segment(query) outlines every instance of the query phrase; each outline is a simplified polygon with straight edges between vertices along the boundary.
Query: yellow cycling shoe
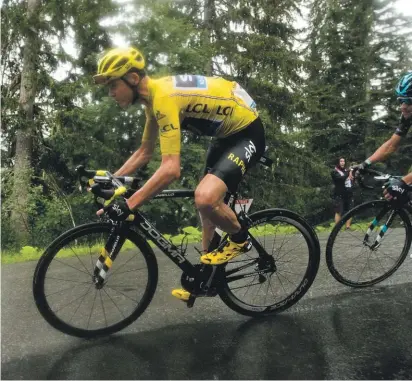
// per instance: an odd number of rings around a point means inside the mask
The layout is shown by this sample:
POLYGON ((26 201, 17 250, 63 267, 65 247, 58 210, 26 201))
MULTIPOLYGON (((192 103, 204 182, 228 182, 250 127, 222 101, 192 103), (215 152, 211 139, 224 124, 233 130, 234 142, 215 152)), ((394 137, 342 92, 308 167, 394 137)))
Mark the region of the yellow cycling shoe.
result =
POLYGON ((252 248, 252 244, 249 238, 245 242, 241 243, 236 243, 229 240, 225 242, 223 246, 207 254, 201 256, 200 261, 204 264, 214 265, 218 265, 223 264, 234 258, 240 254, 247 252, 252 248))
POLYGON ((178 289, 176 289, 172 290, 172 295, 182 301, 187 302, 189 299, 191 295, 191 293, 186 290, 182 288, 178 289))

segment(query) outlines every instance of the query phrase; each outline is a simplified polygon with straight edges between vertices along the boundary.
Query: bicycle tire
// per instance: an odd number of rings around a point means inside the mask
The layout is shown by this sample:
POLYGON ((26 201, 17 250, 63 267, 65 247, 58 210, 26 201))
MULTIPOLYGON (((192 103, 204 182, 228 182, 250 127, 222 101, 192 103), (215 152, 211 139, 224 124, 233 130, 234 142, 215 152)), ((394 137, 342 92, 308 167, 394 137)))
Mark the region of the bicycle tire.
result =
MULTIPOLYGON (((412 230, 411 221, 409 216, 405 209, 397 209, 397 214, 401 219, 404 224, 405 230, 405 243, 398 259, 390 269, 383 274, 375 278, 368 281, 353 281, 342 275, 342 270, 339 271, 335 262, 337 262, 336 258, 334 258, 334 250, 337 256, 334 246, 339 233, 348 220, 351 219, 364 212, 375 207, 379 208, 379 210, 384 211, 384 207, 388 212, 393 210, 388 202, 384 200, 373 200, 361 204, 347 212, 335 226, 329 236, 326 248, 326 263, 330 273, 339 283, 355 288, 369 287, 379 283, 391 276, 401 265, 404 261, 410 249, 412 238, 412 230)), ((389 233, 386 231, 385 236, 389 233)))
POLYGON ((286 310, 299 301, 309 289, 316 277, 319 268, 320 258, 320 246, 318 238, 315 232, 309 224, 301 217, 297 214, 288 210, 275 208, 277 209, 268 209, 248 215, 252 222, 252 228, 261 223, 276 222, 285 222, 294 227, 297 231, 303 237, 308 249, 308 259, 307 266, 302 279, 294 290, 288 295, 280 301, 268 306, 259 306, 244 302, 237 296, 232 291, 228 285, 228 277, 224 275, 223 283, 219 294, 224 303, 233 310, 241 314, 254 317, 271 315, 286 310))
MULTIPOLYGON (((131 314, 115 324, 102 328, 90 330, 76 327, 66 322, 57 316, 50 306, 45 293, 45 283, 47 272, 53 260, 59 252, 62 249, 70 243, 93 234, 104 234, 109 232, 112 227, 110 223, 99 222, 97 223, 90 223, 78 226, 64 233, 49 245, 40 259, 36 267, 33 278, 33 294, 36 306, 43 317, 48 323, 61 332, 74 336, 84 338, 92 338, 111 334, 121 330, 136 320, 145 310, 151 301, 157 287, 158 275, 158 265, 153 251, 146 241, 133 230, 128 230, 125 237, 134 244, 140 251, 147 266, 147 284, 142 298, 131 314)), ((93 284, 91 278, 89 283, 93 284)))

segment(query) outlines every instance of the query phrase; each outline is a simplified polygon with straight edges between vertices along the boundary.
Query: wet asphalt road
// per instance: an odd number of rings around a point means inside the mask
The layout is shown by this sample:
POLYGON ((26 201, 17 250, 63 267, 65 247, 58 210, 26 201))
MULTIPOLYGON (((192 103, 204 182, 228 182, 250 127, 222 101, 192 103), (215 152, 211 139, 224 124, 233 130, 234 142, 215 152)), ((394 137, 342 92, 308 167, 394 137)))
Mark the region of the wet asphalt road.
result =
MULTIPOLYGON (((219 298, 197 300, 193 309, 188 309, 180 302, 170 296, 170 290, 178 284, 179 271, 165 256, 157 255, 159 266, 159 283, 154 299, 144 314, 128 328, 110 337, 88 341, 68 336, 56 331, 45 322, 37 311, 32 298, 31 283, 36 262, 2 266, 2 379, 412 379, 412 259, 408 258, 397 272, 386 281, 370 289, 354 290, 337 283, 327 271, 322 253, 320 270, 314 284, 306 296, 296 306, 281 314, 267 319, 251 319, 237 314, 224 305, 219 298)), ((322 248, 325 248, 325 237, 320 236, 322 248)))

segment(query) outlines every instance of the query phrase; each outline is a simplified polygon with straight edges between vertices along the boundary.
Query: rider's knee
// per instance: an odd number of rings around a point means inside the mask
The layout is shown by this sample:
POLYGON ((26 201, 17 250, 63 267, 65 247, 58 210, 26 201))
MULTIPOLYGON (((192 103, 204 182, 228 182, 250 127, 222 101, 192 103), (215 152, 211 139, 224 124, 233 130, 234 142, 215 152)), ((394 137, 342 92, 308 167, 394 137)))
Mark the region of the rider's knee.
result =
POLYGON ((196 189, 195 194, 195 201, 196 207, 199 211, 208 212, 212 212, 216 207, 219 203, 220 199, 216 197, 214 193, 207 189, 196 189))

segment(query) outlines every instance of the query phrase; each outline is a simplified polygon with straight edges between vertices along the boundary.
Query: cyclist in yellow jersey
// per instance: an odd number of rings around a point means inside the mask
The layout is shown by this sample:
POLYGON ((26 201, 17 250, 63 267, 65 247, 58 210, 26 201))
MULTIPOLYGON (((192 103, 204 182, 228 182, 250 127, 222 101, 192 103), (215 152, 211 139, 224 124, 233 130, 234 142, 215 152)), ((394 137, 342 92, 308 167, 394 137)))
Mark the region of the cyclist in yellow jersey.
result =
MULTIPOLYGON (((145 105, 146 122, 141 145, 115 174, 118 176, 131 174, 150 161, 159 135, 162 158, 161 165, 147 182, 127 200, 115 199, 105 210, 119 220, 124 220, 137 208, 149 199, 157 194, 180 176, 181 130, 189 130, 197 134, 214 137, 207 153, 205 174, 195 190, 195 203, 201 217, 203 234, 202 244, 205 254, 201 256, 201 262, 205 264, 216 265, 225 263, 239 254, 250 250, 252 245, 246 231, 242 227, 235 214, 223 201, 228 190, 234 192, 246 172, 257 162, 264 152, 265 146, 264 127, 259 117, 253 100, 239 84, 217 77, 206 77, 199 75, 184 75, 170 76, 155 80, 146 75, 143 55, 136 48, 114 48, 105 53, 98 63, 98 73, 94 77, 95 83, 108 85, 109 93, 123 109, 136 102, 145 105), (206 251, 217 226, 229 235, 229 240, 221 247, 209 253, 206 251)), ((182 300, 187 301, 191 294, 183 289, 175 289, 172 294, 182 300)), ((104 213, 101 209, 98 214, 104 213)))

